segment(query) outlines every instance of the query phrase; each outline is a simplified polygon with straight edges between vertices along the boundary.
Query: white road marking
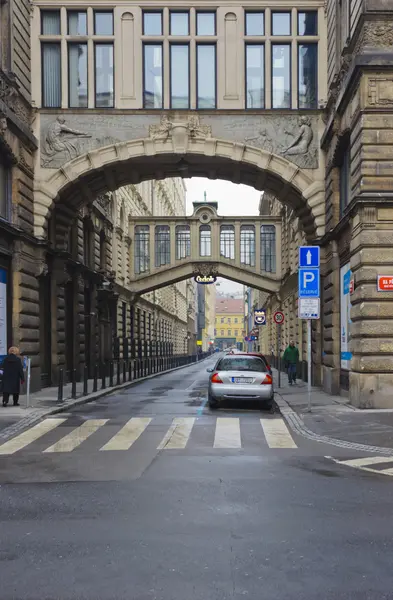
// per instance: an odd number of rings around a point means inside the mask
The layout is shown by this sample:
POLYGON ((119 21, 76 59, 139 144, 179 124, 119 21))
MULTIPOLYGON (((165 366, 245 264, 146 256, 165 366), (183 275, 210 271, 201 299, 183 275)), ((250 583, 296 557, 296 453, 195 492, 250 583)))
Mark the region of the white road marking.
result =
POLYGON ((80 426, 71 431, 68 435, 65 436, 56 443, 43 451, 45 453, 71 452, 94 433, 108 421, 108 419, 92 419, 85 422, 80 426))
POLYGON ((260 421, 267 443, 270 448, 297 448, 297 447, 284 421, 280 418, 269 419, 265 418, 261 418, 260 421))
POLYGON ((158 450, 167 449, 182 449, 186 447, 190 435, 195 422, 195 417, 189 417, 187 418, 177 418, 173 419, 172 423, 160 444, 157 448, 158 450))
POLYGON ((362 467, 375 464, 381 464, 391 462, 393 462, 393 456, 389 457, 374 456, 372 457, 366 457, 341 461, 340 460, 336 461, 340 464, 343 464, 348 466, 357 467, 362 467))
POLYGON ((239 418, 217 418, 214 442, 214 448, 241 448, 240 422, 239 418))
POLYGON ((12 439, 6 442, 0 446, 0 455, 7 455, 12 454, 24 448, 61 424, 67 420, 64 418, 55 418, 51 419, 46 419, 12 439))
POLYGON ((100 449, 101 451, 128 450, 139 437, 150 423, 152 419, 150 418, 132 418, 100 449))

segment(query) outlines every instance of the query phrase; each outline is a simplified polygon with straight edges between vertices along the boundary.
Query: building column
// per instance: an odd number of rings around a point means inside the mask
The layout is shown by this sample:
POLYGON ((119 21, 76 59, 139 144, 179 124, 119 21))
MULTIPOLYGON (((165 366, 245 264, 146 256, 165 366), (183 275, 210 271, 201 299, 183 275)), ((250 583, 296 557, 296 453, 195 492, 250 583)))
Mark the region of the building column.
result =
POLYGON ((335 396, 340 393, 340 261, 336 242, 332 241, 325 249, 325 256, 321 288, 321 332, 323 353, 322 362, 322 378, 324 391, 335 396))

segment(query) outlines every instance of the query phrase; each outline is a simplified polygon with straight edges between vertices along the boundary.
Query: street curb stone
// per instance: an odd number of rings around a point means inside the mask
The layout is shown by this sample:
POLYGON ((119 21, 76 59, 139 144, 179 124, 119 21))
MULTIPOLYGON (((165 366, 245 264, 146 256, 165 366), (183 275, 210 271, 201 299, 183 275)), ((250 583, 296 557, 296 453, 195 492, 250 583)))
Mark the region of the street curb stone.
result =
POLYGON ((22 418, 15 423, 3 429, 0 433, 0 441, 4 442, 16 435, 21 433, 28 428, 38 423, 45 418, 53 415, 65 412, 69 409, 78 406, 92 402, 102 397, 113 394, 117 391, 127 389, 148 380, 156 377, 174 372, 181 369, 195 365, 207 359, 200 361, 149 375, 145 377, 108 388, 102 389, 88 395, 74 399, 65 400, 60 406, 53 407, 47 410, 43 409, 35 409, 36 412, 22 418))
POLYGON ((374 446, 342 440, 318 434, 309 429, 301 418, 291 407, 288 402, 281 397, 280 399, 276 392, 275 401, 284 419, 285 419, 292 430, 299 435, 316 442, 328 444, 338 447, 358 451, 379 453, 388 456, 393 456, 393 449, 384 447, 374 446))

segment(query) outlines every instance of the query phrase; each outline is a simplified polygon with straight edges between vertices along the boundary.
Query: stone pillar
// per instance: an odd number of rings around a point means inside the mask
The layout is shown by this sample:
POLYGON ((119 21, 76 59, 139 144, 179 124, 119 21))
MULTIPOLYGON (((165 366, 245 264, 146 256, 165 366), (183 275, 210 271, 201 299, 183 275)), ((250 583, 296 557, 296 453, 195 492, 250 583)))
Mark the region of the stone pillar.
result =
POLYGON ((322 379, 324 391, 330 394, 337 395, 340 391, 340 284, 339 280, 340 274, 340 264, 337 246, 336 242, 332 241, 325 249, 322 271, 321 317, 322 323, 321 333, 323 353, 322 362, 322 379))
POLYGON ((352 220, 351 267, 354 279, 354 292, 351 296, 350 348, 352 355, 350 378, 350 402, 362 408, 393 408, 393 292, 377 292, 377 275, 393 275, 393 253, 392 249, 393 223, 393 202, 387 198, 380 204, 376 206, 374 199, 359 206, 352 220))

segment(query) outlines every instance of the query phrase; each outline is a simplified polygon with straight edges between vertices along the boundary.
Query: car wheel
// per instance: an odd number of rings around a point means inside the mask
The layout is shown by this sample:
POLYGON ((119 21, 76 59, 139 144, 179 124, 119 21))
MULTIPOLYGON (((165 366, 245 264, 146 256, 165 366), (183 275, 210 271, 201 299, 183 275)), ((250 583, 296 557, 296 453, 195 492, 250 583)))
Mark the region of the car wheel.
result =
POLYGON ((218 407, 218 403, 216 399, 209 395, 208 400, 208 405, 211 410, 216 410, 218 407))

